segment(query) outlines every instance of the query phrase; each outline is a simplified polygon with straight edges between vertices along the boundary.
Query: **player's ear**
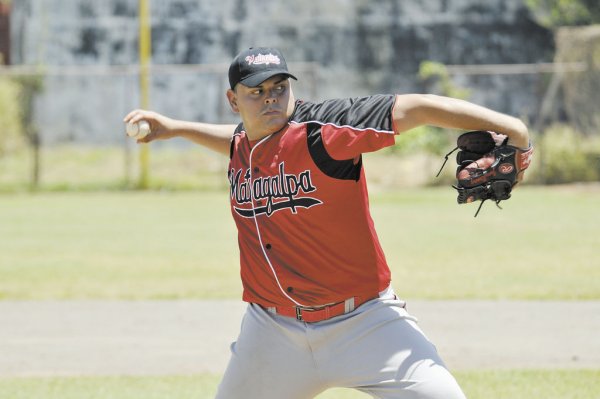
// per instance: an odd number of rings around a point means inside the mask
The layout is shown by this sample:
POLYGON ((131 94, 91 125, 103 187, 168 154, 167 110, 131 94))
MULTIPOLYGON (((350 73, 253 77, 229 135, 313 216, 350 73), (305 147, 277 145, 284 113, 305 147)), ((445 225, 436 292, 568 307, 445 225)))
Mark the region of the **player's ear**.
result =
POLYGON ((238 113, 239 113, 239 109, 237 103, 237 96, 233 89, 228 89, 226 94, 231 108, 233 112, 238 113))

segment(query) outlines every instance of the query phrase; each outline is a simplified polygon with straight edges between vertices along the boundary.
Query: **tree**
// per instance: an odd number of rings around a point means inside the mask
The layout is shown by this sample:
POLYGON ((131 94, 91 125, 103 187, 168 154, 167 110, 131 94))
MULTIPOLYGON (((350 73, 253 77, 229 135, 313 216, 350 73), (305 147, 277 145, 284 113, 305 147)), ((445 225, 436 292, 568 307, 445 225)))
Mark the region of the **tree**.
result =
POLYGON ((12 80, 4 76, 0 76, 0 108, 3 112, 0 112, 0 157, 7 152, 13 150, 22 143, 23 136, 22 117, 20 104, 21 86, 12 80))
POLYGON ((34 102, 36 95, 42 91, 43 87, 43 75, 32 75, 30 76, 23 76, 15 79, 20 85, 21 89, 19 93, 19 105, 21 109, 20 117, 23 133, 33 153, 33 160, 31 182, 32 189, 37 189, 40 178, 40 152, 41 140, 39 130, 34 121, 34 102))
POLYGON ((527 5, 539 23, 548 28, 557 28, 563 26, 579 26, 600 23, 600 2, 597 0, 526 0, 527 5))
POLYGON ((418 74, 419 78, 425 85, 429 86, 428 92, 437 93, 441 95, 463 99, 468 99, 470 95, 470 90, 456 85, 452 80, 446 66, 442 63, 431 61, 422 61, 420 64, 418 74))

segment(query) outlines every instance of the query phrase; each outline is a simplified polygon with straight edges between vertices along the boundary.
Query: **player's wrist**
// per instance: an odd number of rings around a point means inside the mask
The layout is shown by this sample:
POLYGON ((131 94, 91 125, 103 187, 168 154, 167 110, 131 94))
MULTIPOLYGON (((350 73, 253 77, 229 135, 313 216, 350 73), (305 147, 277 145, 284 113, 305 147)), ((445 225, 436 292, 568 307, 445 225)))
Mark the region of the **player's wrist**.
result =
POLYGON ((193 133, 196 130, 191 122, 180 120, 170 119, 165 121, 164 125, 165 129, 165 133, 171 137, 186 137, 193 133))
POLYGON ((513 118, 514 124, 514 128, 507 132, 506 133, 509 139, 507 144, 522 150, 526 150, 530 148, 531 144, 527 127, 520 119, 513 118))

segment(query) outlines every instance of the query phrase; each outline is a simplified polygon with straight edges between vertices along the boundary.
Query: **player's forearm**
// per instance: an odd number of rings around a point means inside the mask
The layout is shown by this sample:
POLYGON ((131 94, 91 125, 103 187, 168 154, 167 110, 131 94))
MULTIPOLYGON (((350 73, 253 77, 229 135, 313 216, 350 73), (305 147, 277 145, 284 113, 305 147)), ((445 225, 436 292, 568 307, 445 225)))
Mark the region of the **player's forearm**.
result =
POLYGON ((180 121, 174 121, 173 125, 171 129, 171 134, 175 137, 181 137, 208 148, 228 156, 229 155, 231 138, 237 125, 230 125, 212 124, 196 122, 180 121))
POLYGON ((148 143, 157 140, 167 140, 176 137, 183 137, 193 142, 225 155, 229 155, 230 141, 237 125, 213 124, 186 121, 173 119, 153 111, 140 109, 135 109, 126 115, 123 121, 129 124, 136 124, 145 121, 149 123, 150 127, 150 131, 147 135, 137 138, 137 143, 148 143))
POLYGON ((408 94, 410 95, 398 95, 394 109, 394 122, 398 133, 423 125, 427 125, 465 130, 489 130, 504 134, 509 137, 509 144, 523 149, 529 146, 529 136, 527 128, 521 120, 466 101, 453 98, 431 95, 408 94))

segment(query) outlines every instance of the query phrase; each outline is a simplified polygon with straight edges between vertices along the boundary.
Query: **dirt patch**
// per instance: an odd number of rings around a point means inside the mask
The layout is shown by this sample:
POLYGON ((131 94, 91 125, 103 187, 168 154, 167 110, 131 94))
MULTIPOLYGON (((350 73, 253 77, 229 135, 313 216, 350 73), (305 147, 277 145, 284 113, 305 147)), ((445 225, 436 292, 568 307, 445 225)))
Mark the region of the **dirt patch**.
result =
MULTIPOLYGON (((56 302, 23 302, 7 301, 0 304, 0 376, 88 375, 145 375, 184 374, 210 372, 219 374, 224 371, 229 357, 229 345, 236 338, 245 305, 239 301, 155 301, 133 302, 92 301, 56 302)), ((600 326, 600 302, 468 301, 409 301, 407 310, 419 319, 420 326, 435 344, 449 367, 453 370, 515 368, 600 368, 600 341, 597 336, 600 326)))

